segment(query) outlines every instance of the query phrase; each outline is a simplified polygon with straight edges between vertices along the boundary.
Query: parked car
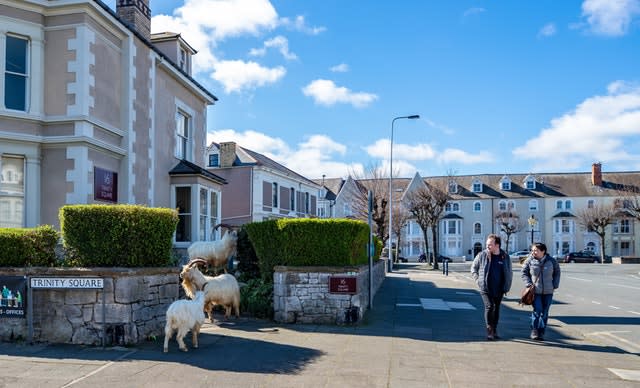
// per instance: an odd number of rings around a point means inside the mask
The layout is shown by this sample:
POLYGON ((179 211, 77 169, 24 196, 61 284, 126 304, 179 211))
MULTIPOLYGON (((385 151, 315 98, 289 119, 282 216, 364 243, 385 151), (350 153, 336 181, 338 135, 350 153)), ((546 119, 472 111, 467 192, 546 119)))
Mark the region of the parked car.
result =
MULTIPOLYGON (((565 255, 563 262, 566 263, 600 263, 601 261, 600 256, 591 251, 580 251, 578 252, 571 252, 565 255)), ((611 263, 611 256, 605 256, 605 263, 611 263)))
POLYGON ((512 261, 516 259, 518 260, 521 265, 530 255, 532 253, 528 250, 520 250, 522 251, 517 251, 509 254, 510 257, 512 261))

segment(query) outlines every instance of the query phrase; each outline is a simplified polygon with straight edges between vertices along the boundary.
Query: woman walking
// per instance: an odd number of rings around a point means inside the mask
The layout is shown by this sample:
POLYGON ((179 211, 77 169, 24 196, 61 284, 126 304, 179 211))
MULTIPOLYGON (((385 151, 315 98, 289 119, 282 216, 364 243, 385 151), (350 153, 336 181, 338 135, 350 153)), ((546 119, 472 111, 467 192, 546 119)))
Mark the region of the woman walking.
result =
POLYGON ((561 273, 559 264, 554 258, 547 254, 547 248, 545 244, 541 243, 534 243, 531 247, 531 256, 525 260, 521 272, 521 277, 526 286, 533 284, 535 287, 535 297, 532 305, 533 309, 530 324, 531 330, 530 339, 543 341, 554 290, 559 287, 561 273))

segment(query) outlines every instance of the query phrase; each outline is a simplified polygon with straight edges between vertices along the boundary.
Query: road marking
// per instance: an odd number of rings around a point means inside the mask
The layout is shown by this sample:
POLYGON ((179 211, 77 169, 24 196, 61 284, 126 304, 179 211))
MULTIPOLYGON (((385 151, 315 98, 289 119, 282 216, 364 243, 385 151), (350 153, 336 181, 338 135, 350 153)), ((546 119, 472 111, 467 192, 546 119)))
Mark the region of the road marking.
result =
POLYGON ((608 283, 607 285, 611 286, 615 286, 624 288, 628 288, 638 290, 640 290, 640 287, 636 287, 624 285, 612 283, 608 283))
POLYGON ((590 301, 594 304, 599 305, 602 303, 600 302, 591 300, 593 301, 590 301))
POLYGON ((581 281, 587 282, 591 282, 594 280, 588 279, 579 278, 573 277, 567 277, 570 279, 581 281))
POLYGON ((463 295, 475 295, 475 293, 471 292, 465 292, 457 291, 456 294, 463 295))
POLYGON ((418 304, 402 303, 397 303, 396 306, 399 307, 422 307, 422 304, 418 304))
POLYGON ((616 310, 622 309, 620 307, 609 305, 608 307, 612 308, 613 309, 618 309, 616 310))
POLYGON ((638 370, 617 369, 613 368, 609 368, 607 369, 621 378, 621 379, 631 381, 640 381, 640 371, 638 370))
POLYGON ((423 308, 427 310, 436 310, 449 311, 453 309, 475 310, 476 308, 467 302, 455 302, 445 301, 441 299, 429 298, 420 298, 423 308))
MULTIPOLYGON (((614 332, 595 332, 593 333, 589 333, 586 335, 594 337, 599 337, 605 340, 609 344, 613 343, 617 347, 627 352, 632 353, 640 353, 640 345, 615 335, 614 332), (606 340, 607 339, 608 337, 609 341, 606 340)), ((625 331, 616 331, 616 333, 620 333, 625 331)))
POLYGON ((93 371, 86 374, 85 375, 71 381, 63 386, 61 387, 64 388, 69 387, 76 384, 76 383, 80 382, 93 375, 105 369, 119 361, 127 357, 132 354, 137 352, 137 350, 133 350, 124 354, 113 361, 110 361, 93 371))

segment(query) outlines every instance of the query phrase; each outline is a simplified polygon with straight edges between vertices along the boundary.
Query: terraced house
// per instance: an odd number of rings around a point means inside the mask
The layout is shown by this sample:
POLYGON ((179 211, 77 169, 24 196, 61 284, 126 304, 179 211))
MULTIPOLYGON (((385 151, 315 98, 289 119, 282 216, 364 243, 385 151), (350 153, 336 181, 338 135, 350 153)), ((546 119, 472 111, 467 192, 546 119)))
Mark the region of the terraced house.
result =
POLYGON ((151 34, 149 0, 117 1, 116 13, 99 0, 3 0, 0 5, 0 227, 30 227, 42 224, 58 225, 58 209, 64 204, 122 203, 179 208, 180 222, 176 236, 176 245, 188 245, 190 241, 216 238, 212 226, 219 222, 221 187, 227 182, 204 168, 207 109, 218 99, 191 77, 191 57, 197 53, 178 33, 151 34))

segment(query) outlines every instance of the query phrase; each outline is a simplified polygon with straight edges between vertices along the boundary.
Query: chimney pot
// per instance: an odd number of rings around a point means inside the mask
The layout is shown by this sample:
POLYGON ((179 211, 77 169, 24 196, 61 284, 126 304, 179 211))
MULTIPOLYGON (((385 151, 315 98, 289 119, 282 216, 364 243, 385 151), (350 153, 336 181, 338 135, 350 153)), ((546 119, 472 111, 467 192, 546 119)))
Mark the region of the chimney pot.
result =
POLYGON ((118 0, 116 4, 116 12, 119 18, 144 37, 148 41, 150 41, 150 35, 151 13, 149 5, 149 0, 118 0))
POLYGON ((592 185, 597 186, 602 186, 602 178, 601 163, 593 163, 592 166, 592 185))

